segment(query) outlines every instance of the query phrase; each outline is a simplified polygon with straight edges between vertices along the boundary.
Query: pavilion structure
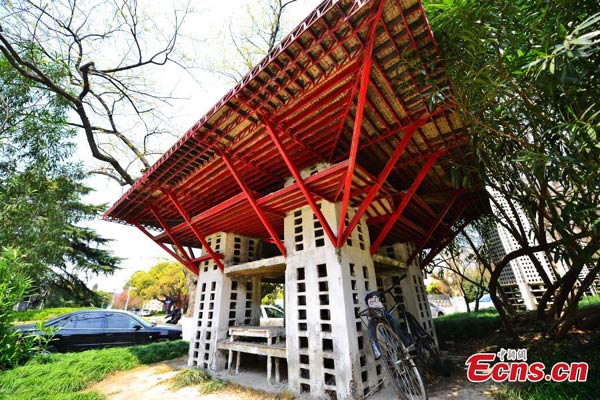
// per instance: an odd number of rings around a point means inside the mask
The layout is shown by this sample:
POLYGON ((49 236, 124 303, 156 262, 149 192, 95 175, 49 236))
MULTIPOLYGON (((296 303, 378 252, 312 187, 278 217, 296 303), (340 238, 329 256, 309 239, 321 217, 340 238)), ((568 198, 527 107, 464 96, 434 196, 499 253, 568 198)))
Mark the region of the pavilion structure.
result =
POLYGON ((366 292, 400 282, 400 276, 407 275, 398 288, 406 307, 435 336, 420 267, 432 259, 482 207, 482 191, 453 186, 452 171, 474 163, 468 134, 453 108, 452 89, 420 0, 325 0, 202 118, 104 215, 105 219, 133 225, 198 276, 194 318, 194 334, 190 345, 189 364, 209 370, 222 370, 228 366, 230 350, 243 352, 245 344, 229 340, 230 328, 258 324, 262 281, 285 282, 285 341, 278 342, 277 349, 263 349, 269 358, 285 359, 282 368, 291 391, 321 398, 361 398, 382 381, 382 368, 373 358, 366 330, 357 316, 366 292))

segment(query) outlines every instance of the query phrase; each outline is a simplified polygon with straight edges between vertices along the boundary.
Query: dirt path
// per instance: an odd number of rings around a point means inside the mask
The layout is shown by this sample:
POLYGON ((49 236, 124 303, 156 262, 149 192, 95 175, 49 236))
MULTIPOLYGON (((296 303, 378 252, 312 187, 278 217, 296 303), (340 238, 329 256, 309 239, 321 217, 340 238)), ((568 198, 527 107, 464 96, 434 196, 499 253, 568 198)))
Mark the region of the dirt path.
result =
MULTIPOLYGON (((193 386, 175 390, 170 389, 170 379, 181 369, 187 368, 186 356, 172 361, 139 367, 132 370, 115 373, 88 389, 97 391, 103 394, 107 400, 182 400, 241 400, 272 399, 277 398, 277 393, 268 393, 263 390, 267 388, 264 377, 259 374, 255 377, 252 372, 235 376, 227 376, 220 374, 219 376, 233 383, 223 390, 209 394, 202 394, 193 386), (247 389, 238 385, 252 386, 259 390, 247 389)), ((463 373, 457 372, 451 378, 446 378, 428 387, 429 399, 434 400, 462 399, 469 400, 486 400, 494 398, 494 392, 499 388, 490 384, 474 384, 467 381, 463 373)), ((384 388, 371 396, 371 400, 386 400, 395 398, 388 389, 384 388)), ((284 391, 284 383, 270 389, 284 391)))
POLYGON ((103 394, 107 400, 183 400, 249 400, 273 398, 277 395, 246 389, 235 385, 229 385, 226 389, 208 394, 201 394, 196 388, 192 386, 174 390, 170 389, 170 379, 174 377, 179 370, 187 368, 187 356, 172 361, 139 367, 132 370, 119 372, 111 375, 102 381, 87 389, 91 391, 97 391, 103 394))

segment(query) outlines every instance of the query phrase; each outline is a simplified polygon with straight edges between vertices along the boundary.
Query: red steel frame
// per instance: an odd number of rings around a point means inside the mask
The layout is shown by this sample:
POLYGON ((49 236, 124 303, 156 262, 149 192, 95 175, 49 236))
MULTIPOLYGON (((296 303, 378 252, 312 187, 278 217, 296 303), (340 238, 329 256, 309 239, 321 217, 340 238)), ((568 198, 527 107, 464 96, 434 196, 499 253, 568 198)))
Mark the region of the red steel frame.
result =
POLYGON ((271 238, 280 251, 283 256, 287 256, 286 250, 284 245, 279 238, 277 234, 259 206, 258 205, 254 196, 236 171, 233 165, 227 156, 221 151, 219 151, 221 157, 229 170, 234 177, 240 187, 265 228, 271 236, 271 238))
POLYGON ((368 43, 365 52, 365 57, 361 71, 360 87, 354 124, 349 159, 350 161, 345 179, 343 196, 340 214, 337 242, 334 247, 340 248, 344 242, 344 235, 345 220, 349 204, 351 187, 358 151, 358 147, 362 124, 365 102, 370 79, 370 74, 372 59, 372 53, 377 30, 385 4, 385 0, 381 0, 379 8, 375 19, 370 28, 368 36, 368 43))
MULTIPOLYGON (((203 248, 205 248, 207 252, 221 271, 224 271, 224 266, 221 261, 221 260, 212 249, 208 243, 205 238, 194 226, 188 214, 184 209, 173 193, 167 190, 167 194, 170 200, 176 208, 181 216, 183 217, 185 222, 189 227, 197 238, 202 244, 203 248)), ((165 232, 169 233, 165 228, 165 232)))
POLYGON ((459 189, 454 192, 451 198, 448 202, 443 210, 438 216, 434 222, 430 227, 427 233, 417 246, 413 252, 409 257, 406 263, 410 265, 411 263, 424 247, 434 233, 442 222, 444 218, 448 212, 452 207, 456 200, 464 191, 464 189, 459 189))
POLYGON ((158 212, 158 210, 153 206, 149 206, 150 210, 157 220, 163 229, 171 240, 173 244, 179 251, 181 255, 185 260, 184 265, 187 265, 189 269, 193 271, 196 270, 197 272, 197 267, 192 261, 190 257, 182 246, 172 233, 170 229, 158 212))
MULTIPOLYGON (((422 237, 410 260, 414 259, 441 227, 452 233, 443 220, 462 191, 454 192, 447 206, 438 215, 415 194, 429 172, 441 177, 437 169, 431 170, 438 158, 452 148, 463 155, 464 136, 445 137, 439 125, 446 124, 452 131, 456 129, 443 106, 429 111, 423 95, 403 97, 397 94, 392 80, 382 68, 380 43, 388 43, 388 49, 402 59, 402 49, 398 43, 415 49, 422 63, 422 34, 415 38, 408 23, 414 15, 425 16, 421 5, 399 13, 405 31, 399 39, 388 25, 392 19, 383 17, 386 0, 376 2, 360 22, 350 24, 349 35, 359 43, 356 51, 345 45, 347 36, 326 43, 351 16, 370 1, 356 1, 354 10, 333 25, 326 24, 326 33, 317 35, 310 28, 322 12, 335 8, 344 15, 341 4, 332 0, 323 3, 303 24, 305 28, 295 30, 277 47, 291 62, 276 64, 277 71, 267 68, 278 55, 273 52, 233 89, 134 185, 122 199, 143 205, 150 210, 165 232, 154 237, 138 221, 150 221, 149 216, 120 219, 129 221, 178 260, 197 272, 197 263, 210 259, 223 271, 222 256, 212 250, 198 228, 198 214, 210 210, 216 213, 246 200, 258 218, 243 222, 245 216, 220 217, 213 223, 245 223, 248 229, 265 229, 271 237, 263 240, 273 242, 285 257, 286 249, 266 214, 274 214, 261 200, 259 192, 270 184, 281 181, 287 167, 306 201, 316 216, 333 246, 339 248, 346 242, 362 218, 368 214, 368 221, 387 221, 370 249, 374 254, 399 220, 422 237), (339 182, 340 217, 338 226, 331 227, 317 204, 318 198, 324 198, 315 184, 302 178, 300 170, 316 160, 334 162, 347 158, 344 174, 331 179, 339 182), (170 228, 156 210, 168 210, 159 198, 142 198, 137 191, 143 181, 171 187, 162 177, 178 177, 172 189, 182 191, 179 199, 170 191, 159 188, 185 221, 170 228), (354 188, 358 153, 365 157, 378 157, 378 162, 385 164, 371 186, 354 188), (390 176, 400 188, 410 184, 396 208, 372 212, 370 207, 381 200, 378 196, 390 176), (283 51, 303 34, 313 37, 311 47, 320 51, 320 57, 336 64, 337 69, 326 70, 300 43, 295 53, 283 51), (181 243, 190 241, 191 233, 185 233, 185 239, 178 241, 176 235, 186 229, 192 232, 208 254, 195 258, 190 248, 188 256, 181 243), (417 216, 416 223, 401 215, 412 200, 429 214, 428 218, 417 216), (346 219, 351 200, 366 195, 346 227, 346 219), (422 126, 431 122, 440 141, 430 141, 422 126), (194 199, 206 197, 206 208, 195 209, 194 199), (221 194, 214 191, 214 182, 228 181, 221 194), (177 152, 171 167, 155 170, 177 152), (336 49, 346 54, 347 62, 337 62, 345 57, 332 56, 336 49), (292 93, 287 102, 277 98, 278 93, 292 93), (320 78, 307 70, 314 67, 324 73, 320 78), (229 129, 242 122, 251 122, 240 130, 229 129), (292 77, 288 86, 278 73, 292 77), (176 252, 162 242, 166 235, 176 252), (304 83, 299 86, 293 82, 298 77, 304 77, 304 83), (428 224, 433 220, 433 226, 422 229, 417 223, 428 224), (260 85, 247 85, 255 77, 260 85), (394 93, 394 105, 389 99, 389 92, 394 93), (352 128, 345 126, 348 119, 353 121, 352 128), (284 160, 285 168, 279 162, 278 154, 284 160), (223 107, 223 112, 211 119, 223 107)), ((426 87, 418 85, 408 68, 403 79, 416 92, 427 91, 426 87)), ((387 0, 397 6, 402 7, 399 0, 387 0)), ((179 218, 169 212, 169 221, 179 218)), ((208 228, 203 226, 203 233, 213 232, 208 228)), ((437 45, 429 32, 437 53, 437 45)), ((424 187, 430 188, 432 178, 424 187)))
MULTIPOLYGON (((435 256, 449 244, 466 226, 472 222, 473 217, 466 220, 458 227, 453 231, 449 229, 449 235, 447 236, 434 247, 430 251, 421 262, 421 267, 425 266, 431 262, 435 256)), ((464 203, 462 207, 449 224, 451 226, 460 218, 469 205, 475 201, 470 201, 464 203)))
POLYGON ((325 218, 312 196, 309 190, 306 186, 302 177, 298 169, 287 153, 280 139, 277 134, 275 129, 270 122, 261 115, 257 113, 258 117, 265 126, 268 133, 280 154, 303 194, 308 203, 315 214, 332 244, 338 243, 337 242, 336 238, 328 222, 325 218))
POLYGON ((417 190, 424 178, 440 156, 447 151, 444 149, 432 154, 427 160, 408 190, 405 193, 399 205, 392 215, 389 218, 384 227, 371 247, 370 254, 375 254, 385 238, 402 213, 417 190))
MULTIPOLYGON (((405 133, 400 143, 386 164, 383 170, 380 174, 375 184, 369 192, 365 200, 361 204, 342 235, 340 235, 342 243, 338 242, 338 247, 347 240, 358 223, 387 179, 389 175, 411 139, 413 135, 422 124, 424 124, 422 119, 420 124, 413 124, 405 129, 405 133)), ((345 218, 345 216, 339 220, 343 223, 345 218)))
POLYGON ((193 273, 198 274, 198 269, 196 265, 192 261, 191 263, 187 261, 178 254, 172 250, 168 248, 165 244, 159 241, 146 229, 142 225, 137 222, 132 222, 133 225, 149 238, 157 244, 164 250, 174 258, 193 272, 193 273))

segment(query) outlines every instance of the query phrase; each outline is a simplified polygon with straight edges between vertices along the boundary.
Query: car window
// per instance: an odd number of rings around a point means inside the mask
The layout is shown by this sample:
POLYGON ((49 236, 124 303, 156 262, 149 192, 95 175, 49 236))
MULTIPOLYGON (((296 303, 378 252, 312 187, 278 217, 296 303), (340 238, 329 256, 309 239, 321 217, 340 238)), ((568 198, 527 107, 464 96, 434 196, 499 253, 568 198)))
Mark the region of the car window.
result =
POLYGON ((121 314, 109 314, 107 317, 107 329, 128 329, 132 328, 136 325, 139 325, 139 323, 128 316, 121 314))
POLYGON ((284 318, 284 314, 283 312, 279 310, 274 308, 266 307, 265 310, 265 312, 268 318, 284 318))
POLYGON ((72 318, 67 318, 54 322, 48 326, 53 326, 58 328, 67 329, 71 329, 75 328, 76 318, 74 317, 70 317, 72 318))
POLYGON ((100 313, 86 313, 78 315, 76 318, 75 325, 75 329, 98 329, 102 328, 104 316, 100 313))

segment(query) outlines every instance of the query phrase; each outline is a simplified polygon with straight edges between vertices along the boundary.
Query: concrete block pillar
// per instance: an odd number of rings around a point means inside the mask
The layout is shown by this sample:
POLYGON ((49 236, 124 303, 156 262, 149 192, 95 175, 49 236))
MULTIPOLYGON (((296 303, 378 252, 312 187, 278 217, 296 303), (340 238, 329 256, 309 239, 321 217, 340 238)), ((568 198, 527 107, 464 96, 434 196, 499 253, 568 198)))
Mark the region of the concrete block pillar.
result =
MULTIPOLYGON (((378 253, 394 259, 402 263, 407 266, 402 269, 387 271, 378 275, 379 286, 383 288, 387 288, 393 285, 399 285, 400 289, 396 289, 395 295, 400 296, 403 305, 407 311, 414 315, 421 325, 434 339, 437 345, 437 339, 434 327, 422 271, 420 267, 418 257, 409 265, 405 264, 409 256, 414 250, 414 243, 397 243, 393 245, 382 247, 378 253), (407 274, 406 278, 400 281, 400 276, 407 274)), ((391 297, 387 301, 392 301, 391 297)))
MULTIPOLYGON (((260 302, 261 286, 260 278, 231 279, 225 274, 221 272, 212 260, 202 262, 199 269, 193 319, 193 331, 188 360, 188 365, 215 371, 223 370, 226 366, 226 353, 217 349, 217 341, 228 337, 228 330, 229 326, 257 323, 260 315, 260 302)), ((226 267, 253 260, 257 256, 258 240, 228 233, 220 232, 207 237, 207 241, 215 251, 225 256, 223 262, 226 267)))
MULTIPOLYGON (((365 219, 362 220, 347 243, 340 249, 335 249, 325 235, 311 208, 307 206, 289 213, 285 219, 285 243, 288 254, 286 269, 286 335, 288 362, 288 387, 294 392, 307 394, 314 398, 332 398, 343 399, 360 398, 371 390, 381 379, 381 369, 374 360, 369 345, 367 329, 362 325, 357 310, 364 308, 364 294, 376 288, 373 262, 369 252, 370 243, 365 219)), ((320 207, 330 226, 337 228, 340 214, 338 205, 322 200, 320 207)))

